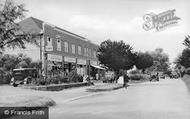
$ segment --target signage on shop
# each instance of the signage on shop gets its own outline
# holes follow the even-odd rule
[[[98,62],[96,61],[90,60],[90,64],[93,65],[98,65]]]
[[[47,59],[50,61],[62,62],[62,56],[61,55],[49,54],[48,53]]]
[[[67,62],[76,63],[76,58],[70,57],[64,57],[64,61]]]
[[[77,59],[77,64],[84,65],[86,65],[86,60],[82,59]]]

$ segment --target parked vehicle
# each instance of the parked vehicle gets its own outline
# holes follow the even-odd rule
[[[15,87],[19,85],[20,84],[28,84],[32,82],[32,80],[37,78],[38,74],[37,69],[33,68],[21,68],[17,69],[14,69],[13,72],[13,77],[11,79],[11,83],[9,83]]]

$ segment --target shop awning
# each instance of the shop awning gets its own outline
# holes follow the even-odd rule
[[[91,65],[92,67],[103,70],[107,70],[106,69],[100,66],[96,65]]]

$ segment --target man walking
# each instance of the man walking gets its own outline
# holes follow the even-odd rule
[[[129,82],[129,78],[126,71],[124,71],[124,82],[123,87],[128,87],[130,85],[126,84]]]

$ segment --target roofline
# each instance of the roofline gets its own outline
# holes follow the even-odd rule
[[[78,38],[83,41],[86,42],[87,42],[94,45],[99,46],[99,45],[92,42],[86,38],[77,34],[71,32],[56,26],[52,24],[41,20],[33,17],[32,16],[27,19],[31,18],[35,23],[36,23],[39,28],[39,29],[43,30],[43,25],[46,24],[54,28],[54,30],[58,30],[59,31],[68,34],[66,35],[70,35],[74,37]],[[38,25],[39,24],[35,22],[35,20],[42,23],[40,23],[41,25],[41,29],[40,26]]]

